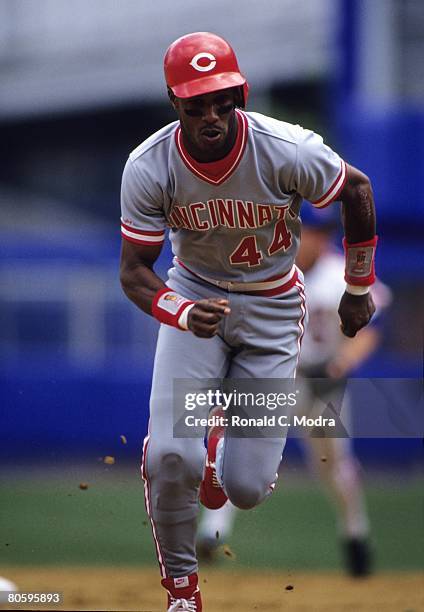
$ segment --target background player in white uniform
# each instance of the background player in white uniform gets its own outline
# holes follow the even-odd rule
[[[242,112],[247,100],[247,84],[229,44],[218,36],[202,32],[181,37],[170,46],[165,57],[165,74],[169,97],[180,119],[158,131],[131,153],[124,171],[122,185],[122,231],[121,282],[126,295],[140,308],[161,321],[151,391],[149,433],[144,445],[142,471],[145,484],[145,497],[169,610],[202,610],[195,545],[198,497],[208,507],[221,507],[228,498],[243,510],[259,504],[272,490],[285,439],[220,437],[213,433],[209,438],[206,465],[203,439],[173,437],[173,379],[192,379],[198,390],[205,389],[206,378],[292,378],[295,374],[306,314],[301,272],[294,266],[300,235],[299,210],[304,197],[320,207],[342,198],[346,243],[346,289],[338,309],[345,335],[352,336],[369,322],[375,308],[367,288],[374,282],[375,214],[369,178],[347,164],[313,132],[259,114]],[[175,261],[166,284],[155,273],[153,268],[169,226]]]
[[[343,387],[345,377],[369,357],[379,343],[378,327],[372,324],[363,329],[354,339],[347,339],[341,332],[337,306],[345,288],[343,280],[344,256],[333,247],[333,235],[337,225],[337,215],[332,207],[319,211],[305,206],[302,210],[302,239],[296,262],[305,274],[305,292],[308,306],[309,320],[303,341],[298,373],[306,378],[325,378],[338,379]],[[369,524],[357,462],[349,438],[304,438],[305,451],[311,461],[311,466],[329,489],[335,501],[338,515],[339,531],[346,570],[353,576],[365,576],[371,571],[371,558],[369,542]],[[213,561],[219,546],[230,536],[238,510],[228,501],[223,507],[217,510],[204,509],[199,526],[197,547],[199,556],[208,561]],[[378,282],[373,287],[372,291],[377,308],[377,314],[386,306],[390,297],[388,289]],[[322,402],[331,401],[331,395],[319,399],[314,397],[314,389],[311,387],[311,402],[317,402],[317,415]]]

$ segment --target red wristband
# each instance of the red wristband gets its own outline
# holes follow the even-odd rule
[[[373,284],[375,280],[375,254],[378,238],[378,236],[374,236],[371,240],[350,244],[343,237],[343,245],[345,253],[345,280],[349,285],[366,286]]]
[[[169,288],[165,287],[157,292],[153,298],[152,307],[152,315],[161,322],[175,327],[178,329],[186,329],[179,325],[179,320],[184,311],[194,303],[194,302],[180,295],[176,292]]]

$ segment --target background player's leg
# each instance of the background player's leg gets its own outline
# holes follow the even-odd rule
[[[146,505],[150,516],[162,576],[187,576],[197,571],[195,547],[196,518],[198,511],[198,487],[203,474],[205,451],[203,438],[173,438],[173,378],[199,379],[199,374],[204,378],[224,377],[228,367],[228,346],[217,336],[207,340],[198,338],[193,335],[162,324],[159,333],[151,393],[149,432],[144,454],[144,469]]]
[[[221,508],[214,510],[204,508],[201,514],[198,530],[197,543],[197,552],[199,559],[212,560],[214,554],[216,550],[222,543],[226,541],[232,530],[237,511],[236,507],[228,500]]]
[[[360,469],[352,448],[351,441],[346,438],[305,438],[305,446],[311,460],[312,466],[329,491],[336,505],[338,520],[338,529],[341,541],[347,571],[353,575],[365,575],[370,572],[371,558],[368,541],[370,528],[364,493],[360,475]]]
[[[305,441],[309,449],[315,471],[330,490],[337,506],[339,522],[339,532],[346,537],[360,538],[368,536],[369,531],[369,521],[366,510],[363,489],[359,474],[359,467],[348,439],[332,438],[307,438]]]

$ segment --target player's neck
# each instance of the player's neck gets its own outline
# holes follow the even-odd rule
[[[195,143],[192,142],[188,134],[184,130],[184,128],[181,124],[181,130],[184,147],[191,157],[198,162],[203,163],[208,163],[218,161],[226,157],[231,151],[236,143],[239,127],[236,113],[235,112],[230,122],[227,137],[223,145],[219,149],[213,150],[213,149],[205,151],[197,147]]]

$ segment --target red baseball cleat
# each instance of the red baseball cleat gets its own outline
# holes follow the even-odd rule
[[[216,425],[211,427],[208,433],[207,448],[207,453],[205,465],[204,476],[200,486],[200,493],[199,495],[200,501],[207,509],[219,509],[225,504],[228,498],[220,484],[217,478],[215,465],[217,444],[224,434],[224,426],[220,425]],[[217,407],[212,409],[209,416],[225,417],[225,413],[221,407]]]
[[[168,605],[167,612],[202,612],[202,604],[200,591],[198,585],[198,577],[196,573],[187,576],[175,578],[171,577],[162,580],[161,583],[168,592]]]

